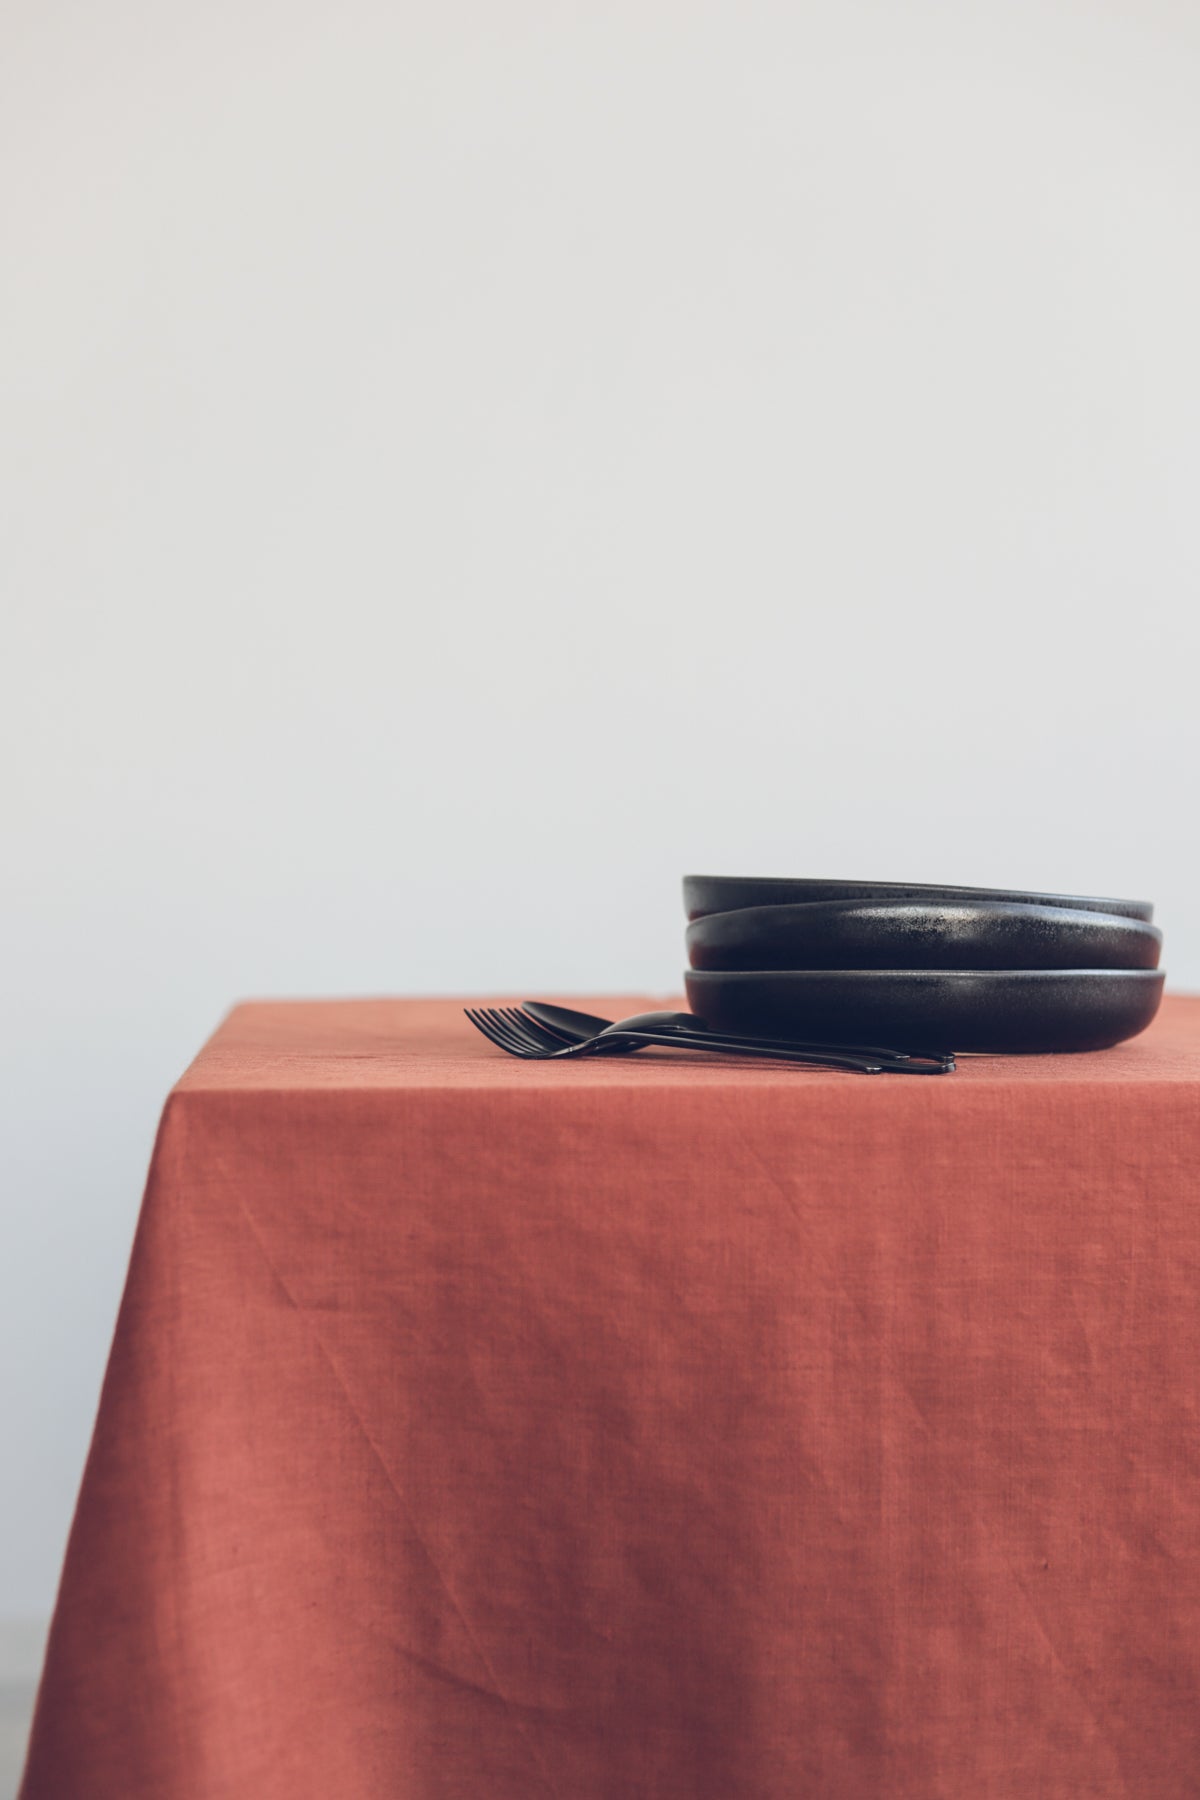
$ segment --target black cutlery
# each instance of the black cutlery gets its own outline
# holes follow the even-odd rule
[[[660,1011],[640,1015],[618,1022],[617,1029],[670,1033],[673,1042],[698,1039],[700,1048],[749,1046],[756,1050],[809,1051],[849,1055],[885,1065],[917,1061],[954,1067],[953,1052],[905,1052],[878,1046],[854,1044],[847,1045],[788,1038],[770,1038],[727,1031],[713,1032],[697,1014]],[[614,1029],[614,1023],[599,1016],[535,1001],[524,1001],[520,1010],[527,1018],[547,1028],[565,1042],[582,1043]]]
[[[568,1043],[543,1029],[515,1009],[463,1009],[470,1022],[496,1046],[511,1055],[529,1060],[545,1060],[621,1054],[655,1045],[679,1049],[698,1047],[680,1034],[625,1030],[623,1021],[592,1038]],[[885,1065],[843,1052],[781,1051],[748,1048],[743,1044],[732,1046],[717,1040],[698,1046],[707,1050],[737,1055],[761,1056],[780,1061],[841,1068],[866,1073],[881,1073]]]
[[[649,1046],[684,1048],[868,1073],[891,1072],[922,1074],[947,1072],[954,1065],[944,1059],[916,1059],[885,1053],[887,1060],[840,1046],[768,1046],[746,1039],[728,1041],[715,1034],[655,1028],[656,1014],[637,1015],[627,1021],[601,1022],[603,1028],[591,1035],[569,1039],[522,1011],[512,1008],[463,1009],[470,1022],[490,1041],[510,1055],[532,1060],[627,1053]]]

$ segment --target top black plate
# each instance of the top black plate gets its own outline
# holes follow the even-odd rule
[[[866,881],[689,875],[683,878],[684,904],[689,920],[716,913],[754,907],[845,900],[982,901],[1062,907],[1115,914],[1148,922],[1153,918],[1153,903],[1142,901],[953,886]]]
[[[687,947],[692,967],[699,970],[908,969],[1155,969],[1158,963],[1163,934],[1151,924],[1124,916],[1059,907],[973,902],[867,902],[851,900],[759,907],[705,915],[687,926]]]

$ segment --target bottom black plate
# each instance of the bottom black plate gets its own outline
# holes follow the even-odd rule
[[[1046,971],[687,971],[684,981],[690,1007],[713,1029],[748,1034],[801,1037],[833,1043],[876,1042],[904,1050],[925,1049],[985,1052],[1083,1051],[1107,1048],[1144,1030],[1158,1011],[1165,976],[1160,970],[1102,970]]]

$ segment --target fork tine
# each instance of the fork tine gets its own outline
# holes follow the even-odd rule
[[[505,1017],[503,1011],[497,1008],[480,1008],[480,1016],[486,1021],[495,1041],[501,1042],[513,1053],[528,1056],[546,1056],[547,1050],[527,1035],[513,1028]]]
[[[495,1041],[490,1028],[475,1009],[463,1008],[464,1014],[476,1030],[494,1043]]]
[[[516,1047],[501,1034],[483,1012],[472,1009],[464,1008],[464,1012],[474,1027],[495,1046],[511,1055],[523,1057],[529,1054],[526,1050]]]
[[[534,1019],[522,1010],[514,1015],[527,1037],[531,1034],[545,1047],[545,1054],[559,1055],[568,1050],[575,1055],[587,1055],[609,1053],[625,1053],[630,1047],[626,1044],[615,1044],[598,1037],[583,1040],[568,1036],[557,1029]],[[514,1017],[510,1010],[509,1016]]]
[[[509,1041],[521,1046],[530,1054],[542,1056],[561,1046],[549,1045],[523,1026],[523,1022],[508,1009],[502,1008],[488,1009],[489,1015],[497,1030],[501,1031]]]
[[[519,1011],[519,1017],[526,1028],[537,1033],[550,1045],[557,1047],[573,1045],[579,1042],[578,1038],[570,1036],[555,1027],[535,1018],[524,1010],[524,1005]]]
[[[505,1016],[510,1022],[512,1030],[522,1041],[531,1046],[530,1054],[544,1058],[591,1055],[606,1046],[596,1040],[567,1040],[557,1035],[522,1013],[506,1009]]]
[[[501,1010],[496,1008],[480,1008],[480,1014],[495,1037],[511,1047],[528,1051],[532,1046],[519,1034],[510,1027]]]
[[[515,1043],[512,1035],[494,1015],[491,1009],[476,1009],[473,1018],[478,1028],[496,1042],[509,1046]]]
[[[564,1047],[564,1041],[516,1009],[506,1008],[499,1009],[504,1019],[518,1038],[542,1051],[556,1051]]]

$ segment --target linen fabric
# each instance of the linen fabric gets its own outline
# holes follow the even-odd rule
[[[170,1096],[161,1124],[59,1595],[22,1793],[26,1800],[1039,1800],[1084,1796],[1195,1800],[1200,1783],[1200,1000],[1170,999],[1147,1035],[1105,1054],[966,1060],[947,1078],[874,1077],[664,1051],[605,1061],[521,1063],[487,1045],[450,1001],[253,1004],[235,1010]],[[578,1002],[615,1018],[658,1003],[644,997]]]

